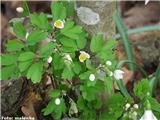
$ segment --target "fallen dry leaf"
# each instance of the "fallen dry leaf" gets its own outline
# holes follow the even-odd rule
[[[35,104],[41,100],[42,100],[39,94],[38,94],[34,92],[30,92],[27,96],[25,100],[24,98],[24,101],[22,105],[21,110],[26,117],[32,117],[36,120],[37,120],[37,117],[35,109]]]
[[[160,21],[160,11],[159,13],[160,9],[160,4],[157,0],[157,3],[155,0],[154,2],[150,2],[149,4],[145,6],[144,4],[139,4],[133,7],[124,13],[124,22],[128,29],[129,28],[133,28],[142,26],[152,24],[154,24]]]

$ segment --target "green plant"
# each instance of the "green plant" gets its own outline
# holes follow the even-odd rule
[[[127,91],[121,80],[123,77],[123,72],[120,67],[117,67],[116,52],[114,49],[117,43],[114,39],[103,40],[103,35],[99,34],[89,38],[87,32],[80,26],[75,24],[71,16],[74,16],[73,3],[71,2],[61,1],[63,2],[52,2],[51,9],[52,14],[51,16],[44,13],[30,13],[26,2],[23,3],[24,12],[21,14],[30,20],[27,23],[23,21],[25,18],[14,19],[10,21],[10,24],[13,29],[14,33],[17,38],[8,41],[6,45],[6,53],[1,55],[2,63],[2,80],[6,80],[12,78],[26,77],[36,84],[42,82],[46,74],[50,77],[53,83],[53,90],[49,92],[50,100],[47,105],[42,111],[44,116],[51,115],[55,119],[60,119],[65,116],[76,117],[85,120],[113,120],[126,118],[129,116],[124,116],[122,115],[130,110],[128,108],[126,112],[124,107],[127,103],[134,104],[134,100]],[[148,92],[148,83],[142,82],[134,88],[135,93],[141,100],[142,94],[145,98],[147,94],[143,94],[142,89],[147,87],[146,91]],[[121,92],[115,93],[113,84],[116,80],[118,84]],[[159,105],[152,97],[148,98],[152,104]],[[160,111],[158,106],[155,110]],[[143,101],[139,104],[142,105]]]

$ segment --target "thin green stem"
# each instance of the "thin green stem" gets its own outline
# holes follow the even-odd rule
[[[117,26],[117,28],[122,38],[126,53],[128,60],[134,62],[134,59],[132,51],[132,47],[129,41],[128,36],[126,31],[125,26],[124,26],[119,14],[116,12],[115,11],[114,18],[115,22]],[[135,70],[135,68],[134,64],[129,64],[131,63],[128,64],[130,69],[133,70]]]

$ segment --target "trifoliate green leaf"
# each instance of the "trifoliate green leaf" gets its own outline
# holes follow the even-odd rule
[[[85,110],[84,111],[80,116],[80,119],[83,120],[96,120],[94,119],[98,116],[97,115],[96,111],[90,108],[89,108]]]
[[[80,96],[78,98],[77,105],[80,110],[82,110],[86,108],[87,107],[86,104],[87,102],[82,98],[84,97]]]
[[[88,80],[89,79],[89,75],[93,72],[89,71],[86,71],[88,72],[81,73],[79,76],[81,80]]]
[[[96,99],[98,91],[98,90],[94,88],[96,87],[93,87],[81,86],[80,90],[82,91],[82,95],[84,99],[88,101],[92,101]]]
[[[16,55],[8,54],[2,54],[1,57],[1,64],[4,65],[10,65],[15,64],[17,60],[17,56]]]
[[[111,50],[116,47],[117,43],[117,41],[113,39],[109,38],[111,39],[109,39],[106,41],[105,42],[105,43],[102,48],[103,51],[110,50]]]
[[[17,40],[9,40],[6,45],[6,46],[7,51],[20,51],[24,46],[24,45],[21,41]]]
[[[125,103],[125,97],[124,97],[119,93],[117,93],[112,96],[107,100],[107,104],[108,104],[110,108],[115,107],[123,106]]]
[[[54,110],[55,103],[55,99],[51,99],[46,107],[47,108],[42,109],[43,115],[45,116],[51,114]]]
[[[18,65],[20,71],[22,72],[29,68],[30,64],[31,65],[33,61],[32,59],[30,60],[24,61],[20,61]]]
[[[50,55],[52,52],[53,54],[54,49],[56,45],[55,43],[51,42],[48,43],[43,47],[40,49],[40,55],[44,57],[46,57]]]
[[[13,30],[16,35],[21,38],[24,38],[26,34],[26,30],[22,22],[18,21],[17,21],[13,23]]]
[[[137,84],[134,85],[134,91],[135,95],[141,99],[142,99],[149,94],[150,94],[151,90],[149,83],[150,82],[146,79],[142,80]]]
[[[42,110],[43,114],[43,115],[47,116],[46,115],[52,114],[53,118],[57,120],[59,120],[61,118],[62,114],[66,112],[66,108],[65,103],[63,98],[61,98],[61,101],[59,105],[56,105],[55,102],[55,98],[52,98],[48,104],[47,107]]]
[[[48,21],[47,16],[47,15],[43,13],[37,14],[39,13],[32,13],[34,14],[30,14],[30,19],[32,24],[37,26],[41,29],[47,30],[51,29],[51,26]]]
[[[98,98],[94,101],[93,102],[95,110],[96,109],[100,109],[102,106],[103,102],[101,101],[104,101],[100,98]]]
[[[107,95],[112,95],[114,90],[113,83],[112,79],[109,77],[105,77],[104,79],[105,91],[109,94]]]
[[[62,74],[62,78],[64,79],[71,80],[74,75],[73,71],[69,68],[67,67],[65,67]]]
[[[42,65],[39,61],[39,63],[36,63],[32,64],[27,73],[27,79],[32,79],[30,80],[34,83],[39,83],[40,82],[42,78],[43,64]]]
[[[53,66],[55,70],[59,70],[64,68],[64,61],[62,57],[57,53],[55,53],[53,57],[54,63],[53,61]]]
[[[32,52],[23,52],[25,53],[21,53],[18,58],[19,61],[23,61],[32,60],[35,56],[36,55]]]
[[[31,32],[27,38],[27,41],[29,45],[34,45],[34,44],[39,42],[43,40],[45,40],[45,37],[46,39],[48,34],[49,33],[45,32],[39,30],[35,30]]]
[[[79,36],[79,39],[76,39],[76,42],[79,49],[82,49],[86,46],[87,40],[85,37],[86,37],[85,33],[81,33]]]
[[[94,67],[93,67],[91,62],[88,58],[86,61],[86,67],[90,70],[94,69]]]
[[[75,47],[68,47],[64,46],[60,48],[61,51],[65,53],[68,53],[77,51],[77,48]]]
[[[12,77],[16,68],[16,65],[12,64],[14,65],[10,65],[2,68],[1,71],[1,80],[7,80],[11,77]]]
[[[74,72],[74,73],[79,74],[80,73],[82,69],[81,65],[77,62],[75,62],[72,67]]]
[[[111,60],[115,60],[116,56],[114,55],[112,50],[104,50],[106,51],[102,51],[97,54],[96,57],[102,59],[106,61],[109,60],[113,61]]]
[[[78,26],[79,25],[74,25],[74,23],[69,21],[65,23],[65,26],[62,30],[61,28],[61,33],[67,37],[71,38],[72,39],[77,39],[78,40],[79,39],[81,34],[83,31],[82,32],[82,27]]]
[[[98,52],[102,49],[103,43],[103,36],[101,35],[96,35],[98,36],[94,36],[91,41],[90,48],[91,51],[94,52]]]
[[[63,37],[59,39],[60,42],[63,46],[68,47],[74,48],[77,49],[77,45],[75,40],[74,39],[70,39],[66,37]]]
[[[107,100],[108,109],[101,114],[100,119],[109,120],[117,120],[122,114],[124,109],[123,105],[124,107],[126,99],[119,93],[117,93],[115,94]]]
[[[64,3],[58,2],[52,2],[51,6],[51,10],[54,22],[56,20],[60,20],[58,19],[62,20],[66,18],[66,9],[63,4]]]
[[[56,98],[60,96],[61,91],[57,89],[50,91],[49,94],[52,98]]]
[[[64,1],[62,2],[63,4],[66,8],[67,17],[74,16],[74,11],[75,13],[74,6],[74,1],[70,0],[71,1]]]

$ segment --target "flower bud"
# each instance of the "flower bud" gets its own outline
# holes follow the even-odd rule
[[[21,13],[25,10],[21,7],[17,7],[16,10],[18,13]]]
[[[127,110],[131,105],[128,103],[125,105],[125,110]]]
[[[134,104],[133,107],[137,109],[139,108],[138,104]]]
[[[125,73],[121,70],[118,70],[118,69],[114,71],[114,76],[116,80],[124,79],[123,78],[123,74]]]
[[[106,61],[106,65],[111,66],[112,64],[112,62],[110,61]]]
[[[60,105],[61,102],[59,98],[56,98],[55,100],[55,104],[58,105]]]
[[[47,60],[48,63],[51,63],[52,61],[52,57],[50,55],[49,58]]]
[[[90,81],[94,81],[95,79],[95,75],[94,74],[90,74],[89,79]]]

